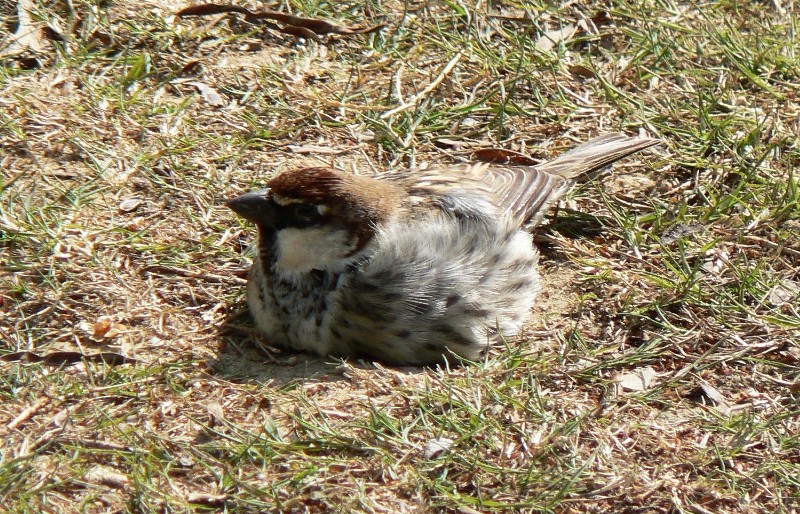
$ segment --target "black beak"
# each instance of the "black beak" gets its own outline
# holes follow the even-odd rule
[[[277,221],[277,210],[271,198],[269,189],[256,190],[258,191],[249,192],[226,202],[227,206],[240,216],[258,225],[274,228]]]

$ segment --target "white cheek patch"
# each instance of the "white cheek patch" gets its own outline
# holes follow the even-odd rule
[[[341,229],[335,230],[328,227],[288,228],[281,230],[277,233],[277,256],[276,267],[283,272],[306,272],[313,269],[337,271],[347,265],[351,259],[345,257],[356,249],[355,241],[349,241],[347,232]]]

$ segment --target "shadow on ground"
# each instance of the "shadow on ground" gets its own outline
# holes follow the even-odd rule
[[[249,314],[239,312],[227,318],[221,327],[219,335],[220,349],[216,359],[208,363],[211,373],[220,378],[236,382],[247,382],[282,387],[294,382],[300,382],[309,380],[322,381],[334,381],[343,379],[339,362],[333,359],[324,359],[307,353],[296,353],[277,349],[272,353],[267,353],[256,346],[254,329]]]
[[[220,328],[219,333],[220,348],[216,358],[209,362],[209,372],[216,377],[233,382],[255,384],[279,388],[311,381],[318,383],[331,383],[349,380],[345,373],[353,368],[366,370],[379,368],[379,364],[357,359],[344,360],[334,357],[322,357],[312,354],[276,348],[270,348],[268,353],[257,346],[255,332],[251,317],[243,309],[227,318]],[[401,367],[393,369],[400,372],[413,374],[423,372],[423,367]]]

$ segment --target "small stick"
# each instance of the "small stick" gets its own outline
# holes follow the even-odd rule
[[[441,83],[460,60],[463,54],[459,53],[452,59],[448,63],[434,81],[429,84],[426,88],[412,98],[409,102],[388,111],[381,115],[381,119],[385,119],[395,114],[409,109],[415,106],[419,101],[425,97]]]
[[[29,419],[43,406],[48,403],[49,399],[40,399],[32,405],[24,410],[8,424],[7,428],[10,430],[14,430]]]

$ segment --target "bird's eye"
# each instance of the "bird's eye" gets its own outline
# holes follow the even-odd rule
[[[316,206],[309,204],[298,204],[294,206],[294,216],[298,221],[305,222],[310,222],[315,220],[318,218],[319,214]]]

